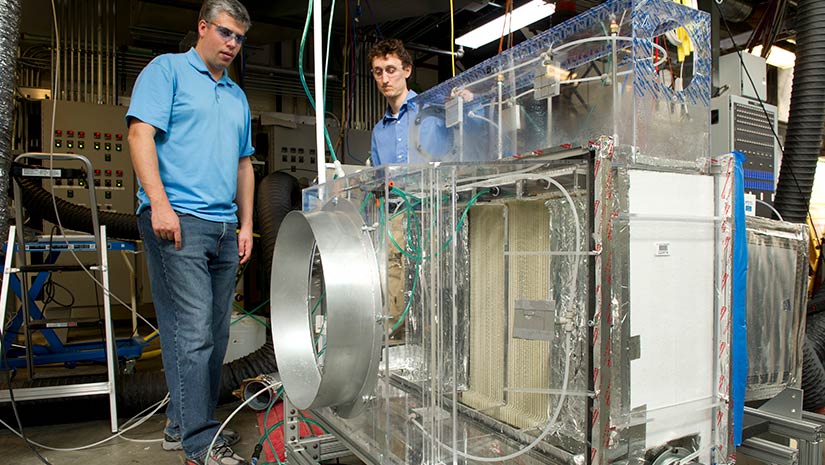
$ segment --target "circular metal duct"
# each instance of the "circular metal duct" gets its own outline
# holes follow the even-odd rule
[[[320,210],[312,212],[293,211],[287,215],[280,227],[272,258],[271,291],[271,328],[279,372],[288,398],[300,409],[331,407],[339,416],[347,418],[358,415],[375,389],[383,329],[381,285],[378,264],[368,229],[361,218],[355,205],[346,200],[334,198]],[[319,279],[323,290],[323,307],[326,317],[325,346],[320,350],[314,325],[311,293],[319,287],[312,282]],[[320,257],[321,272],[316,258]]]

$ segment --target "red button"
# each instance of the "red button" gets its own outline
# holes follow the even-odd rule
[[[111,137],[111,133],[105,133],[104,135],[106,139],[110,139]]]
[[[108,170],[105,170],[105,173],[108,177],[109,176],[113,173],[112,172],[110,169],[106,169]]]
[[[58,136],[62,135],[62,130],[58,129],[56,131],[55,129],[55,134]]]
[[[99,169],[95,169],[94,172],[95,175],[99,175],[101,174],[101,170]]]
[[[67,132],[68,136],[72,136],[74,135],[74,131],[72,130],[68,130]]]
[[[99,138],[101,135],[101,133],[99,132],[95,132],[94,135],[95,138]]]
[[[121,140],[123,139],[123,135],[121,134],[116,134],[116,138],[117,140]]]
[[[85,137],[85,132],[83,131],[79,131],[78,134],[79,137]]]
[[[117,170],[116,172],[117,176],[122,176],[123,174],[123,170]]]

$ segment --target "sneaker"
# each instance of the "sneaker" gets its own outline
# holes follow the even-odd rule
[[[248,462],[242,457],[234,453],[234,451],[227,445],[223,444],[213,448],[210,457],[191,458],[187,458],[186,465],[248,465]]]
[[[182,450],[181,438],[164,433],[164,439],[163,437],[162,447],[164,450],[171,451]],[[223,441],[227,446],[232,446],[240,441],[240,435],[235,431],[228,428],[224,428],[221,434]]]

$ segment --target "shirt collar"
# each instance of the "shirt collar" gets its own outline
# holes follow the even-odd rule
[[[206,65],[195,48],[193,47],[185,54],[190,65],[198,71],[212,77],[210,72]],[[226,70],[224,70],[221,77],[217,82],[223,84],[231,86],[235,85],[233,81],[229,78]]]
[[[415,91],[410,89],[408,92],[404,102],[400,108],[397,116],[394,118],[391,112],[391,108],[387,105],[382,121],[385,123],[391,120],[400,118],[400,117],[407,109],[408,103],[410,107],[415,107],[415,103],[409,101],[418,95]]]

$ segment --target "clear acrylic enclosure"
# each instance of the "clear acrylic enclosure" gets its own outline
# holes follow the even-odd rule
[[[698,168],[675,170],[666,166],[613,164],[613,144],[603,137],[579,158],[561,161],[389,166],[372,169],[304,190],[305,212],[292,212],[284,222],[273,257],[273,294],[284,297],[273,304],[273,336],[286,395],[300,408],[310,408],[344,441],[369,462],[390,464],[481,463],[646,463],[664,453],[703,463],[728,461],[729,298],[729,220],[723,213],[730,200],[730,158]],[[294,247],[296,221],[306,221],[307,267],[297,270],[285,256]],[[343,240],[347,233],[369,239],[368,251]],[[362,272],[362,261],[377,263],[377,282]],[[309,348],[299,363],[289,357],[301,344]],[[339,304],[357,294],[371,297],[343,306]],[[306,331],[296,332],[289,318],[302,320]],[[323,395],[324,386],[336,386],[335,399]],[[693,193],[694,202],[683,202],[684,191]],[[350,384],[352,395],[341,397]]]
[[[598,6],[494,57],[419,95],[412,101],[417,114],[410,126],[409,163],[438,161],[486,161],[512,157],[528,157],[582,147],[604,135],[613,136],[617,147],[632,157],[643,156],[692,162],[709,156],[711,71],[710,18],[706,13],[684,7],[670,0],[611,0]],[[693,50],[676,69],[667,60],[664,46],[681,26],[687,32]]]
[[[709,159],[710,45],[709,16],[667,0],[611,0],[499,55],[422,94],[414,99],[408,164],[375,167],[304,190],[303,212],[291,212],[280,229],[273,257],[272,295],[273,339],[286,394],[297,407],[310,409],[365,462],[380,464],[600,464],[731,463],[730,398],[731,201],[733,158]],[[685,28],[694,49],[678,80],[662,56],[663,44],[677,27]]]

